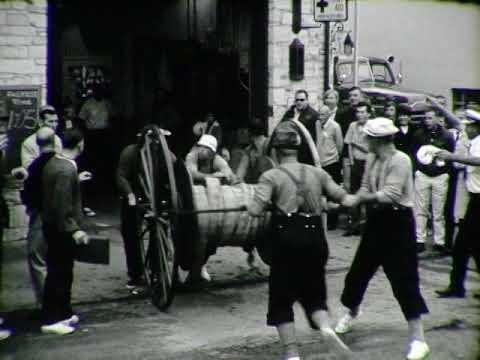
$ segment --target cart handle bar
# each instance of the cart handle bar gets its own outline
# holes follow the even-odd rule
[[[185,210],[177,211],[171,210],[167,212],[172,212],[176,214],[183,215],[203,214],[212,213],[234,212],[243,212],[247,211],[247,210],[246,206],[239,206],[241,207],[228,208],[208,209],[200,210],[196,210],[187,211]]]

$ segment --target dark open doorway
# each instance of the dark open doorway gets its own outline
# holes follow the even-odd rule
[[[179,151],[183,156],[192,141],[191,126],[208,111],[213,111],[223,124],[227,133],[247,124],[250,117],[254,115],[267,118],[267,91],[268,81],[267,58],[268,2],[253,0],[238,1],[232,0],[197,2],[193,0],[168,0],[156,1],[118,2],[113,9],[110,2],[92,4],[80,0],[64,1],[51,1],[53,19],[51,39],[53,43],[50,65],[52,74],[49,85],[51,101],[59,108],[67,97],[72,100],[78,109],[89,95],[88,81],[90,77],[107,83],[109,96],[115,108],[115,147],[117,153],[126,144],[133,141],[138,130],[145,124],[155,119],[155,91],[162,88],[167,92],[172,105],[178,113],[180,125],[186,140]]]

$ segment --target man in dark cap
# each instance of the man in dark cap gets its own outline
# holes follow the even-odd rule
[[[328,257],[328,248],[321,216],[324,195],[345,206],[354,206],[356,198],[337,185],[324,170],[298,162],[297,155],[301,140],[296,125],[290,121],[280,122],[274,132],[272,144],[276,149],[280,163],[279,167],[266,171],[260,178],[248,210],[252,216],[260,216],[264,210],[273,203],[274,212],[271,223],[274,241],[270,267],[267,324],[276,327],[284,349],[284,360],[300,360],[295,337],[293,305],[298,300],[302,305],[312,328],[319,330],[326,341],[344,354],[349,353],[349,349],[338,337],[330,326],[326,298],[325,267]]]

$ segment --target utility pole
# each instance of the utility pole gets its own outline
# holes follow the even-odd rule
[[[358,86],[358,60],[359,38],[359,17],[358,4],[358,0],[354,0],[355,21],[354,24],[354,38],[355,36],[354,44],[355,42],[354,51],[354,70],[353,68],[354,76],[354,86]]]

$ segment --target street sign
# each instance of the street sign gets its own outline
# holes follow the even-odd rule
[[[347,20],[348,15],[348,11],[347,0],[313,0],[314,18],[316,22],[343,21]]]

